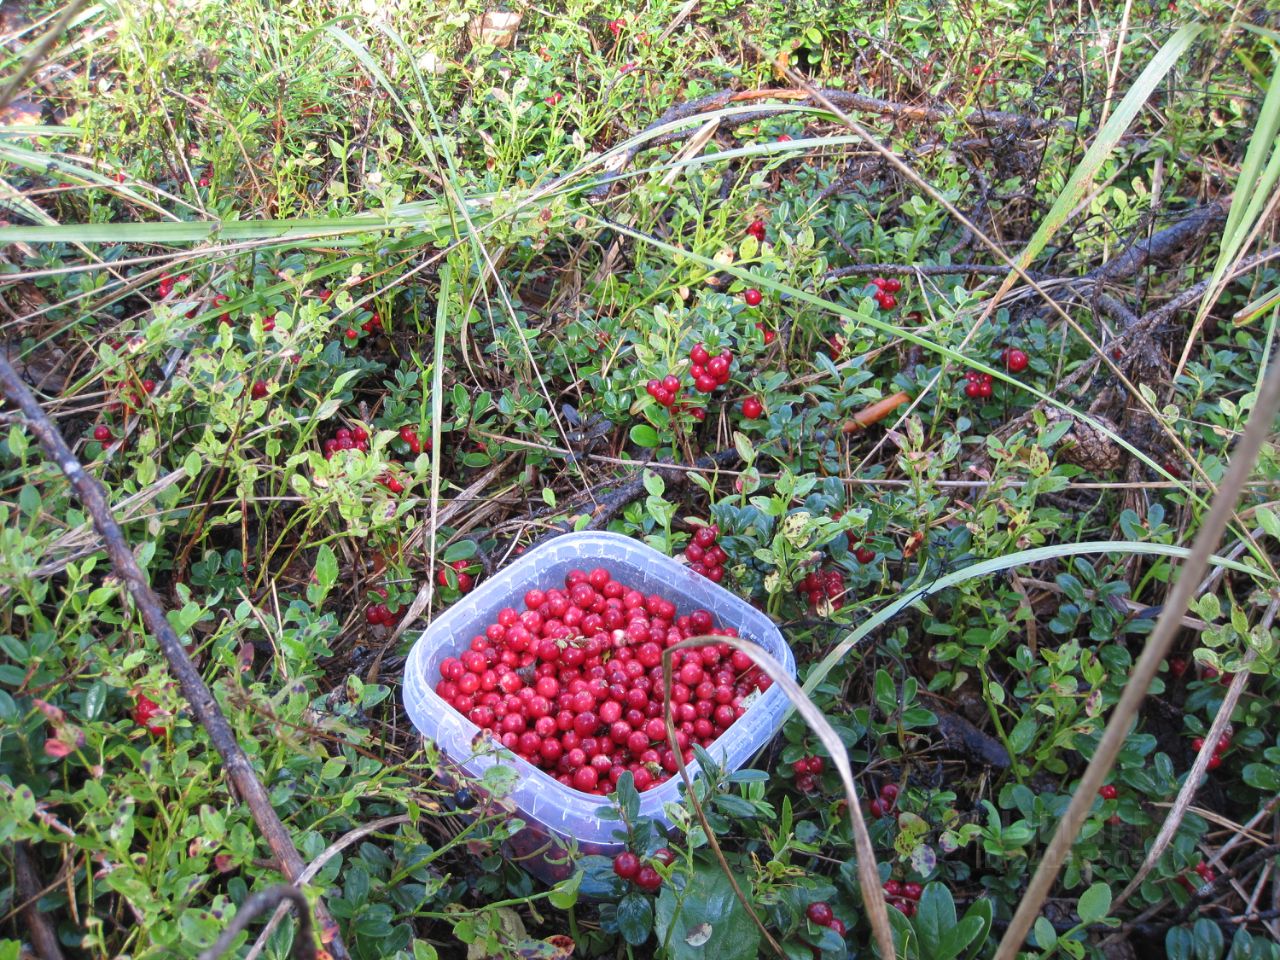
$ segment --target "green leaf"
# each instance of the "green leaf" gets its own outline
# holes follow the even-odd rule
[[[948,888],[943,883],[933,882],[926,885],[918,903],[914,926],[920,939],[922,953],[928,957],[939,953],[948,935],[956,926],[956,912],[953,898]]]
[[[573,875],[558,884],[549,892],[548,899],[553,906],[561,910],[567,910],[576,904],[583,876],[582,871],[576,871]]]
[[[1271,508],[1264,506],[1258,506],[1255,510],[1255,516],[1264,532],[1275,539],[1280,539],[1280,518]]]
[[[338,574],[338,566],[334,552],[328,545],[324,544],[318,549],[315,567],[316,580],[325,593],[330,590],[336,581]]]
[[[648,494],[653,497],[661,498],[665,490],[665,484],[660,475],[651,470],[645,470],[642,475],[643,483],[645,489]]]
[[[1048,951],[1055,947],[1058,939],[1052,923],[1045,917],[1041,916],[1036,919],[1034,926],[1034,934],[1036,946],[1043,950]]]
[[[1207,919],[1200,919],[1192,926],[1192,944],[1196,960],[1219,960],[1225,948],[1224,938],[1221,929],[1217,923]]]
[[[412,949],[414,960],[438,960],[438,953],[435,947],[427,941],[419,940],[413,940]]]
[[[1242,777],[1245,783],[1254,788],[1269,793],[1280,793],[1280,773],[1272,765],[1259,763],[1250,763],[1245,766],[1242,772]]]
[[[1102,921],[1107,915],[1110,909],[1112,900],[1112,893],[1108,884],[1104,882],[1093,883],[1080,897],[1077,906],[1077,912],[1083,924],[1093,924]]]
[[[657,447],[660,442],[657,432],[650,425],[641,423],[633,426],[629,433],[631,441],[638,446],[651,449]]]
[[[1028,713],[1022,717],[1009,733],[1010,746],[1014,754],[1020,755],[1028,752],[1034,740],[1037,727],[1037,719],[1034,713]]]
[[[759,943],[759,931],[735,896],[728,879],[716,864],[699,863],[694,874],[681,892],[677,892],[671,884],[664,885],[657,902],[656,926],[659,942],[664,945],[670,960],[756,960]]]
[[[653,908],[649,898],[641,894],[633,892],[625,896],[619,903],[617,909],[617,917],[618,929],[627,943],[637,947],[647,941],[653,927]]]

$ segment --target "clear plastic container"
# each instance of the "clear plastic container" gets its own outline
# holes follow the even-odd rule
[[[441,614],[414,644],[405,667],[403,694],[407,712],[420,733],[435,743],[447,759],[470,778],[478,779],[496,763],[516,770],[516,785],[507,798],[527,826],[512,842],[512,851],[533,874],[551,882],[569,874],[572,865],[547,840],[573,841],[578,853],[613,855],[624,847],[615,834],[621,821],[602,818],[599,811],[611,801],[567,787],[526,761],[477,736],[480,729],[434,693],[441,661],[462,651],[504,607],[522,608],[523,593],[534,588],[562,587],[569,570],[606,566],[620,582],[646,593],[656,593],[676,604],[681,615],[701,607],[711,612],[717,625],[737,627],[741,637],[761,645],[795,677],[794,656],[771,619],[728,591],[655,550],[625,536],[606,532],[566,533],[524,555]],[[769,687],[707,751],[725,770],[736,770],[778,732],[787,708],[787,697],[776,684]],[[679,799],[682,784],[678,775],[640,794],[640,814],[670,825],[663,806]]]

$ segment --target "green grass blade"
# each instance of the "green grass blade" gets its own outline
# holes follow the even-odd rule
[[[1139,112],[1170,70],[1205,28],[1203,24],[1187,24],[1179,29],[1154,56],[1126,94],[1083,157],[1057,199],[1015,261],[1025,271],[1088,192],[1098,171],[1110,155]],[[1017,274],[1011,272],[992,302],[999,301],[1016,280]]]

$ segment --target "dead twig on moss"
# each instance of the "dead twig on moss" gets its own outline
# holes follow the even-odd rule
[[[114,517],[103,486],[83,468],[60,433],[6,358],[0,355],[0,389],[22,412],[28,429],[39,442],[47,457],[62,471],[102,539],[114,571],[125,584],[148,631],[154,636],[190,707],[222,759],[233,790],[247,806],[285,877],[294,883],[305,869],[301,857],[217,702],[167,618],[164,607],[150,585]],[[319,901],[315,909],[335,960],[345,960],[348,955],[334,922]]]

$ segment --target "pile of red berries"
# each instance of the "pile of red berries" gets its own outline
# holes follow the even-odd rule
[[[896,803],[896,799],[899,793],[899,787],[892,783],[886,783],[881,789],[878,797],[872,800],[869,806],[871,816],[878,818],[883,817],[891,813]]]
[[[137,725],[146,728],[153,736],[163,736],[167,729],[165,725],[154,720],[155,716],[162,712],[159,705],[143,694],[139,694],[131,711],[131,717]]]
[[[176,277],[167,274],[162,275],[157,285],[157,293],[160,299],[167,299],[172,293],[176,284],[188,281],[190,278],[188,274],[183,274]]]
[[[915,915],[917,903],[923,892],[923,888],[920,884],[912,882],[901,883],[893,880],[885,881],[883,888],[885,896],[889,903],[909,918]]]
[[[1231,746],[1232,729],[1228,727],[1214,746],[1212,753],[1207,765],[1208,770],[1216,770],[1221,764],[1223,755]],[[1198,755],[1205,742],[1204,738],[1198,737],[1192,740],[1192,747]]]
[[[631,771],[638,792],[666,781],[679,765],[667,739],[663,695],[662,651],[692,636],[738,636],[734,627],[717,628],[710,612],[701,608],[681,616],[675,604],[660,596],[629,589],[602,566],[591,571],[571,570],[565,577],[565,589],[530,589],[524,596],[524,612],[508,606],[457,656],[443,659],[436,691],[439,696],[508,749],[576,790],[599,795],[611,793],[622,774]],[[709,746],[746,711],[748,698],[771,685],[746,653],[717,644],[675,652],[672,697],[676,744],[686,762],[693,760],[693,745]]]
[[[325,441],[323,445],[324,455],[326,460],[332,459],[333,455],[339,451],[353,449],[368,452],[368,432],[362,427],[358,425],[352,428],[343,427],[338,429],[333,437]]]
[[[684,552],[684,556],[691,570],[717,583],[722,581],[724,574],[724,565],[728,558],[726,552],[717,543],[720,531],[717,525],[709,524],[698,527]]]
[[[881,310],[890,310],[896,308],[897,304],[896,294],[902,289],[901,281],[896,278],[890,278],[876,277],[871,282],[877,289],[877,293],[873,296]]]
[[[1001,357],[1007,369],[1013,373],[1019,373],[1025,370],[1029,364],[1029,355],[1019,348],[1011,347],[1005,347],[1001,354]]]
[[[432,448],[432,443],[429,436],[424,441],[420,438],[416,427],[410,424],[400,427],[398,432],[400,440],[406,444],[411,454],[417,455],[424,449],[430,452]]]
[[[965,396],[974,399],[986,399],[991,397],[993,393],[993,377],[989,374],[982,373],[975,370],[970,370],[965,373],[966,382],[964,389]]]
[[[670,409],[674,404],[682,386],[679,380],[676,376],[669,374],[661,380],[655,379],[649,380],[646,385],[646,391],[660,405]]]
[[[690,370],[695,389],[703,393],[711,393],[729,381],[731,374],[731,368],[734,357],[731,351],[725,349],[715,356],[711,355],[704,344],[698,343],[690,352],[691,365]]]
[[[755,238],[758,242],[763,243],[766,237],[766,227],[763,219],[756,219],[749,224],[746,230],[747,234]]]
[[[826,599],[834,610],[842,607],[845,587],[843,574],[838,569],[832,568],[824,571],[820,570],[812,571],[797,583],[797,593],[806,598],[810,609],[816,609]]]
[[[835,917],[831,907],[825,902],[820,901],[809,904],[806,910],[806,916],[808,920],[818,926],[825,927],[834,931],[842,938],[846,935],[846,926],[842,921]]]
[[[619,877],[634,884],[639,890],[649,893],[657,892],[661,887],[663,879],[653,865],[643,863],[637,855],[629,851],[624,851],[613,858],[613,872]],[[664,847],[653,852],[651,860],[666,866],[673,864],[676,858],[674,852]]]
[[[450,583],[450,571],[452,569],[458,591],[463,594],[470,592],[474,585],[474,579],[469,570],[470,563],[466,560],[457,560],[445,567],[441,567],[436,574],[437,584],[442,587],[448,587]]]
[[[382,602],[373,604],[366,608],[365,615],[368,625],[390,625],[394,623],[396,617],[390,610],[387,604]],[[384,600],[388,599],[388,590],[384,587],[377,587],[373,592]]]
[[[808,793],[814,791],[818,785],[817,777],[825,770],[825,760],[819,755],[810,755],[798,759],[792,763],[792,769],[796,776],[796,787],[803,792]]]

